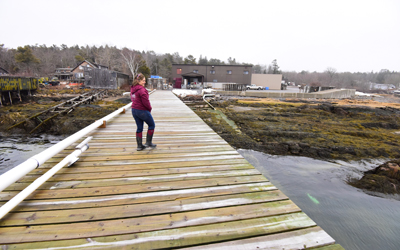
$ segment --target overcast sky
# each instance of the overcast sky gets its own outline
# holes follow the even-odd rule
[[[282,71],[324,71],[329,67],[334,68],[339,72],[369,72],[384,69],[400,71],[400,0],[247,0],[243,1],[231,0],[111,0],[0,0],[0,15],[2,22],[0,34],[0,43],[7,48],[15,48],[26,45],[44,44],[48,46],[65,44],[69,46],[104,45],[108,44],[119,48],[126,47],[137,50],[152,50],[159,54],[178,52],[183,58],[191,54],[197,59],[201,56],[226,61],[230,56],[240,62],[268,65],[276,58]]]

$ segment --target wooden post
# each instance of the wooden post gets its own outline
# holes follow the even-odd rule
[[[9,93],[9,97],[11,105],[12,105],[11,91],[7,92]]]
[[[107,121],[103,120],[103,124],[100,126],[98,127],[101,128],[106,128],[106,122]]]
[[[18,94],[20,101],[21,103],[22,101],[22,100],[20,92],[20,88],[18,86]]]

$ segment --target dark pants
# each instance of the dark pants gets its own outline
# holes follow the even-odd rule
[[[133,117],[135,120],[137,127],[136,133],[141,133],[143,130],[144,121],[148,126],[148,130],[154,130],[155,128],[155,123],[152,116],[150,112],[145,110],[132,109],[132,113]]]

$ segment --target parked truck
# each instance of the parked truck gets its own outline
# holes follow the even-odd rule
[[[252,85],[247,85],[246,88],[248,90],[261,90],[266,89],[262,86],[258,86],[254,84],[250,84]]]

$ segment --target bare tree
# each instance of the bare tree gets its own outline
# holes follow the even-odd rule
[[[7,48],[4,47],[4,44],[0,44],[0,67],[1,67],[7,70],[11,73],[14,73],[18,68],[16,65],[14,55],[15,50],[11,50]]]
[[[333,80],[336,74],[337,74],[337,70],[336,69],[332,67],[328,67],[325,71],[325,72],[328,76],[328,80],[327,85],[331,85],[333,84]]]
[[[144,64],[141,56],[137,51],[133,50],[131,50],[125,47],[125,48],[122,49],[121,54],[129,68],[132,75],[134,76],[138,73],[138,69]]]
[[[112,52],[109,46],[107,44],[105,47],[101,46],[102,47],[99,47],[97,56],[96,61],[96,63],[107,66],[110,70],[112,68],[111,65],[112,56]]]
[[[157,55],[154,51],[150,51],[144,52],[143,50],[142,55],[142,57],[146,64],[150,69],[151,70],[151,74],[158,75],[159,61],[163,60],[159,57],[163,57],[161,55]]]
[[[385,84],[392,84],[397,88],[399,88],[400,86],[400,73],[392,73],[388,75],[385,79]]]

